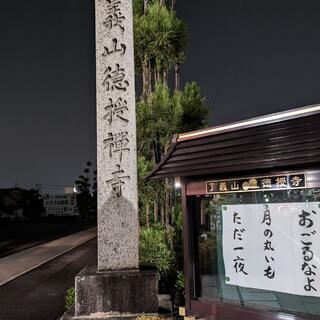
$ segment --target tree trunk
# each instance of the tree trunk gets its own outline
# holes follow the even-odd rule
[[[158,141],[154,141],[153,143],[154,159],[157,165],[161,160],[161,152],[160,143]]]
[[[152,69],[151,62],[149,59],[148,64],[148,72],[149,84],[148,93],[148,97],[150,97],[152,90],[153,86],[152,85]]]
[[[167,70],[164,70],[163,73],[163,85],[167,87],[168,87],[168,74]]]
[[[160,0],[160,4],[164,6],[165,6],[165,0]]]
[[[171,9],[173,10],[175,6],[176,0],[171,0]]]
[[[146,13],[148,4],[148,0],[144,0],[144,13]]]
[[[163,199],[161,202],[161,221],[162,225],[165,225],[165,207]]]
[[[156,71],[156,77],[157,81],[156,79],[157,82],[161,82],[161,78],[160,71],[158,68]]]
[[[158,222],[158,204],[156,200],[154,203],[154,224],[157,224]]]
[[[154,68],[153,73],[154,71],[154,87],[156,85],[157,81],[157,72]]]
[[[175,213],[174,206],[172,206],[171,209],[171,225],[174,226],[175,226]]]
[[[149,83],[148,66],[148,62],[146,57],[144,57],[144,59],[142,63],[142,78],[143,82],[142,95],[143,100],[146,101],[148,96]]]
[[[154,159],[157,165],[161,160],[161,145],[159,141],[160,141],[160,138],[159,133],[156,133],[156,137],[154,138],[156,138],[153,142],[153,149],[154,155]]]
[[[149,227],[150,227],[150,207],[148,202],[146,205],[146,226]]]
[[[169,189],[166,189],[165,198],[165,222],[166,228],[168,228],[170,224],[169,218],[170,210],[169,197],[170,199],[169,194]]]
[[[175,67],[175,89],[176,91],[180,90],[180,68],[179,64],[176,64]]]

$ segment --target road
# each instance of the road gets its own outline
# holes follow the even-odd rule
[[[59,318],[63,312],[64,306],[64,297],[68,288],[74,286],[74,277],[87,265],[95,265],[97,255],[96,238],[79,247],[12,281],[0,287],[0,320],[55,320]]]

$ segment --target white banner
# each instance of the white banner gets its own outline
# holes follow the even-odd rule
[[[320,296],[320,202],[306,202],[304,203],[248,204],[240,205],[229,205],[223,206],[223,251],[226,279],[226,283],[243,287],[262,289],[307,296]]]

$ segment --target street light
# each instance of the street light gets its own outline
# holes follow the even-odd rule
[[[176,189],[180,189],[181,187],[181,181],[180,177],[175,177],[174,180],[174,185]]]

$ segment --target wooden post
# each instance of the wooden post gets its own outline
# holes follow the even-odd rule
[[[191,306],[191,291],[192,285],[191,264],[190,247],[191,243],[190,238],[191,214],[187,197],[186,192],[186,187],[187,187],[185,179],[181,179],[181,199],[182,203],[183,225],[183,236],[184,258],[184,264],[185,286],[185,304],[187,312],[190,312]]]

